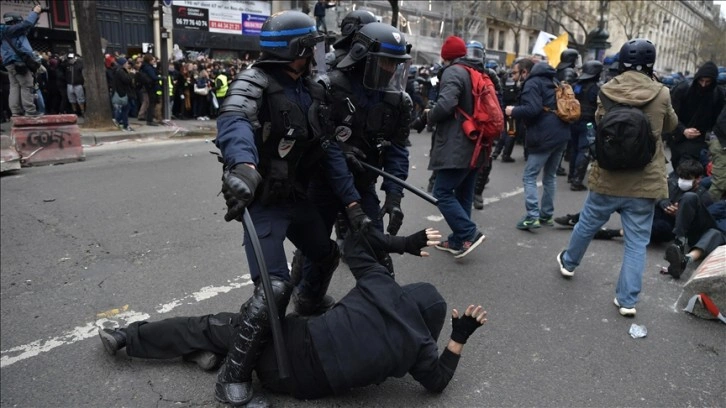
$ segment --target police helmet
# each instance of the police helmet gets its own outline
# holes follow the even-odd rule
[[[16,12],[8,12],[4,14],[3,15],[3,20],[4,24],[8,25],[12,25],[23,21],[23,18],[21,14]]]
[[[341,69],[351,68],[358,63],[365,61],[364,85],[370,89],[387,90],[391,87],[397,89],[402,86],[401,90],[405,89],[405,84],[411,57],[408,53],[410,47],[407,43],[404,35],[396,28],[387,24],[375,22],[364,25],[354,36],[348,55],[336,66]]]
[[[485,63],[485,67],[489,69],[496,70],[497,70],[499,66],[497,61],[495,60],[489,60]]]
[[[560,61],[555,69],[575,68],[577,61],[580,56],[577,50],[573,49],[567,49],[562,51],[560,55]]]
[[[474,59],[482,61],[486,60],[486,52],[482,43],[478,41],[472,41],[467,42],[466,46],[467,52],[466,57],[470,59]]]
[[[718,85],[726,85],[726,72],[719,72],[717,76],[717,77],[716,81]]]
[[[599,78],[603,70],[604,66],[600,61],[595,60],[589,61],[582,65],[582,73],[579,78],[580,80],[584,80],[592,78]]]
[[[644,71],[651,74],[656,57],[656,50],[654,45],[649,39],[634,39],[626,42],[621,48],[619,54],[619,71],[622,72],[628,70]]]
[[[347,14],[343,19],[340,25],[341,33],[342,37],[333,44],[334,49],[343,49],[347,50],[350,46],[353,36],[365,25],[376,21],[376,17],[372,12],[365,10],[354,10]]]
[[[261,55],[257,63],[288,63],[297,59],[312,57],[316,44],[324,41],[324,36],[317,31],[314,20],[307,15],[298,11],[282,11],[272,15],[263,23],[260,34],[260,41]]]

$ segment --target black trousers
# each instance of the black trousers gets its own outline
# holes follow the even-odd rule
[[[716,224],[711,215],[702,203],[698,194],[691,192],[687,192],[681,198],[678,203],[678,210],[676,214],[675,224],[673,232],[676,237],[686,237],[690,246],[699,240],[704,233],[711,228],[716,228]]]
[[[126,328],[127,339],[126,352],[128,356],[149,359],[167,359],[179,357],[199,350],[210,351],[220,355],[226,355],[231,345],[240,314],[234,313],[217,313],[219,314],[193,317],[176,317],[154,322],[134,322]],[[332,394],[316,351],[311,340],[307,324],[307,319],[288,315],[283,322],[283,336],[290,364],[291,378],[284,380],[280,378],[272,339],[268,342],[255,368],[260,380],[265,387],[275,392],[289,394],[301,399],[313,399]]]

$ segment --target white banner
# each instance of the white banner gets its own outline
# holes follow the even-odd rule
[[[544,50],[544,46],[558,36],[552,34],[541,31],[534,45],[532,50],[532,54],[534,55],[547,56]]]

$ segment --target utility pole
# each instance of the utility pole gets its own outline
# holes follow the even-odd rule
[[[169,34],[164,24],[164,7],[171,7],[172,0],[158,0],[159,27],[160,29],[160,56],[162,85],[162,114],[164,120],[169,120],[171,116],[170,110],[169,77],[168,42]]]

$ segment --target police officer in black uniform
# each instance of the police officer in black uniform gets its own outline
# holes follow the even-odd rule
[[[565,82],[573,86],[577,80],[578,76],[576,69],[577,62],[580,56],[577,50],[573,49],[567,49],[561,52],[560,61],[556,67],[557,79],[562,82]],[[563,157],[564,158],[568,153],[577,149],[576,133],[571,130],[570,135],[570,141]],[[563,176],[567,174],[560,161],[560,164],[557,170],[557,176]]]
[[[315,206],[306,195],[309,183],[316,178],[331,179],[330,188],[345,208],[352,228],[365,231],[370,220],[357,202],[360,198],[340,148],[327,137],[331,134],[321,124],[326,116],[325,89],[308,78],[316,45],[324,40],[310,17],[297,11],[284,11],[273,15],[263,24],[260,36],[261,55],[257,62],[239,74],[230,85],[218,119],[216,145],[221,150],[224,165],[223,192],[228,208],[225,220],[240,219],[245,208],[252,218],[271,279],[274,299],[280,312],[284,313],[292,291],[283,241],[287,238],[319,267],[310,271],[334,270],[339,260],[339,251]],[[225,363],[218,373],[215,394],[217,400],[234,405],[243,405],[252,398],[251,377],[253,367],[269,335],[269,317],[254,252],[251,247],[249,231],[245,230],[246,253],[252,278],[256,285],[253,296],[242,307],[242,313]],[[301,282],[319,282],[320,276],[302,275]],[[324,294],[307,293],[308,298],[321,299]],[[309,288],[321,288],[313,283]]]
[[[332,70],[348,54],[354,36],[363,26],[369,23],[376,22],[376,17],[372,12],[365,10],[354,10],[346,15],[341,22],[340,27],[342,37],[336,41],[333,45],[334,50],[326,55],[326,58],[328,71]]]
[[[573,88],[576,97],[580,103],[581,111],[580,119],[572,124],[571,129],[573,135],[572,144],[572,153],[570,157],[569,168],[569,173],[570,189],[573,191],[587,190],[583,183],[589,161],[589,143],[587,139],[587,124],[592,123],[594,130],[595,124],[595,112],[597,108],[597,98],[600,87],[599,85],[600,77],[604,67],[600,61],[594,60],[585,63],[582,67],[582,74],[574,85]]]
[[[395,235],[401,227],[404,215],[401,209],[403,187],[386,179],[380,185],[386,196],[382,209],[376,190],[377,175],[363,167],[359,162],[364,162],[406,181],[409,166],[408,151],[405,142],[409,134],[412,107],[410,99],[404,90],[410,56],[404,35],[388,24],[374,22],[364,25],[352,39],[350,51],[329,74],[320,77],[319,81],[327,88],[331,98],[331,115],[336,139],[345,153],[350,168],[355,178],[355,186],[361,196],[362,209],[372,220],[372,226],[382,232],[384,215],[389,214],[388,233]],[[341,204],[326,184],[317,181],[312,183],[310,195],[319,207],[330,233]],[[295,294],[295,310],[311,313],[321,313],[325,309],[309,310],[313,305]],[[393,267],[388,253],[380,253],[380,260],[393,274]],[[302,260],[296,255],[293,265],[293,277]],[[312,266],[310,260],[304,260],[303,277]]]

